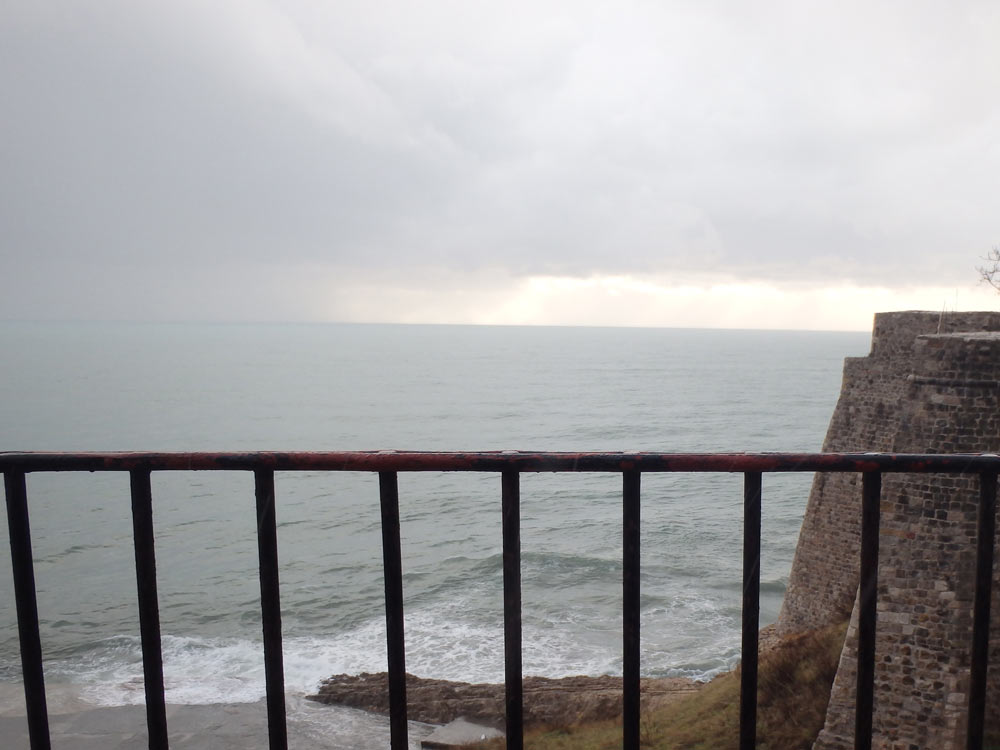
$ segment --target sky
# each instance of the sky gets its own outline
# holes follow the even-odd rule
[[[322,321],[655,326],[867,330],[876,311],[896,309],[998,309],[1000,295],[978,281],[976,267],[1000,239],[1000,3],[968,1],[725,2],[721,0],[443,2],[204,0],[5,1],[0,14],[0,320]]]

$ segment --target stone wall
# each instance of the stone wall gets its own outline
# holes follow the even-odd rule
[[[964,746],[978,485],[976,477],[886,474],[883,479],[876,665],[875,747],[897,750],[920,748],[947,750]],[[913,453],[1000,452],[1000,333],[1000,313],[906,313],[877,314],[870,356],[846,360],[842,392],[823,447],[825,451],[879,451]],[[823,732],[814,747],[824,750],[853,747],[856,611],[851,615],[857,595],[860,503],[860,482],[854,476],[820,475],[814,482],[778,627],[783,634],[816,627],[852,617]],[[1000,601],[994,609],[991,664],[1000,660]],[[998,672],[991,669],[992,696],[1000,695]]]
[[[926,346],[917,342],[920,335],[976,331],[1000,331],[1000,313],[963,313],[897,312],[876,314],[870,355],[845,360],[841,394],[821,450],[828,452],[899,452],[900,420],[915,394],[911,392],[915,358],[921,357]],[[779,634],[804,631],[847,619],[852,609],[858,584],[858,556],[860,533],[860,481],[855,475],[821,474],[814,480],[778,625]],[[932,452],[943,452],[947,449],[927,447]]]

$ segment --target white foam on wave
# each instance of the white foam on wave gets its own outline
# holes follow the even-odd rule
[[[471,611],[459,599],[430,608],[407,611],[405,621],[407,671],[420,676],[472,682],[502,682],[504,673],[502,615],[498,610],[493,620]],[[246,638],[207,638],[166,636],[162,639],[166,697],[169,703],[196,704],[258,701],[265,695],[262,642]],[[712,602],[696,597],[678,598],[675,612],[655,608],[643,614],[643,671],[648,674],[678,674],[702,679],[731,666],[734,657],[731,615],[720,613]],[[621,636],[618,624],[587,621],[585,612],[577,609],[552,620],[525,619],[523,627],[523,673],[556,677],[574,674],[621,674]],[[387,667],[384,619],[374,618],[353,629],[330,636],[285,636],[283,647],[286,692],[301,695],[312,693],[323,679],[334,674],[384,671]],[[140,639],[122,636],[101,641],[72,656],[47,662],[47,670],[55,681],[78,684],[85,699],[100,705],[126,705],[144,703]],[[683,635],[680,623],[695,616],[702,624],[698,635]]]
[[[685,677],[698,680],[707,680],[722,672],[734,669],[739,658],[741,619],[740,610],[735,606],[726,608],[716,598],[708,597],[691,587],[670,596],[668,603],[645,610],[641,616],[643,658],[648,672],[659,675]]]
[[[191,637],[163,636],[162,642],[166,702],[184,704],[203,704],[225,702],[241,703],[258,701],[264,694],[264,674],[260,643],[236,639],[206,639]],[[142,704],[144,699],[141,645],[139,639],[131,636],[122,636],[96,642],[92,647],[71,657],[47,662],[46,673],[58,681],[78,684],[83,698],[95,704],[108,706]]]
[[[167,703],[186,704],[238,703],[259,701],[266,693],[261,642],[244,639],[209,639],[167,636],[163,638],[164,679]],[[466,623],[441,623],[434,617],[417,614],[407,619],[407,671],[423,676],[466,681],[503,681],[503,636],[493,629],[487,629]],[[283,644],[286,692],[303,695],[314,692],[321,681],[333,674],[383,671],[387,668],[384,622],[374,620],[354,630],[332,638],[285,638]],[[130,637],[120,637],[96,644],[88,651],[68,659],[49,661],[46,669],[50,680],[78,684],[83,700],[103,706],[143,704],[144,698],[140,640]],[[525,632],[526,673],[559,675],[560,651],[552,638]],[[604,661],[596,659],[581,671],[599,673],[606,670]]]
[[[262,644],[259,640],[163,636],[162,643],[165,695],[167,703],[186,704],[242,703],[255,702],[266,696]],[[138,638],[122,636],[98,642],[86,651],[65,659],[46,662],[47,676],[56,681],[77,684],[84,699],[97,705],[127,705],[144,703],[141,644]],[[284,638],[283,655],[286,692],[303,695],[315,691],[320,680],[337,672],[381,671],[386,669],[384,627],[372,622],[353,633],[334,638]]]

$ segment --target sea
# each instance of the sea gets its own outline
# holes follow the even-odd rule
[[[705,452],[819,451],[839,391],[843,358],[867,353],[868,333],[640,328],[323,324],[6,323],[0,325],[0,451],[484,450]],[[305,712],[335,747],[355,747],[358,733],[388,734],[385,722],[302,702],[327,675],[385,670],[385,631],[377,477],[363,473],[278,472],[276,487],[285,677],[292,712]],[[153,501],[166,697],[177,704],[254,703],[264,695],[253,476],[245,472],[166,472],[153,474]],[[71,693],[80,706],[113,706],[144,702],[127,474],[29,474],[28,497],[46,682],[52,689]],[[419,676],[478,682],[503,680],[500,478],[496,475],[427,473],[399,475],[407,670]],[[613,474],[526,474],[521,477],[524,673],[551,676],[621,674],[621,476]],[[703,679],[733,667],[740,654],[742,476],[726,474],[683,475],[645,474],[642,481],[642,673]],[[811,482],[808,475],[764,475],[761,624],[777,619]],[[0,523],[0,681],[2,701],[19,701],[20,662],[6,524]]]

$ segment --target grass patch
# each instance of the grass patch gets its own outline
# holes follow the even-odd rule
[[[787,638],[773,650],[761,656],[758,677],[758,750],[809,750],[823,724],[832,683],[837,670],[846,628],[845,624]],[[728,750],[738,748],[740,675],[738,669],[716,678],[696,692],[658,710],[643,714],[640,725],[640,743],[649,750]],[[608,721],[565,727],[535,728],[526,732],[525,745],[528,750],[616,750],[622,746],[621,723]],[[478,747],[498,750],[505,745],[500,741]]]

